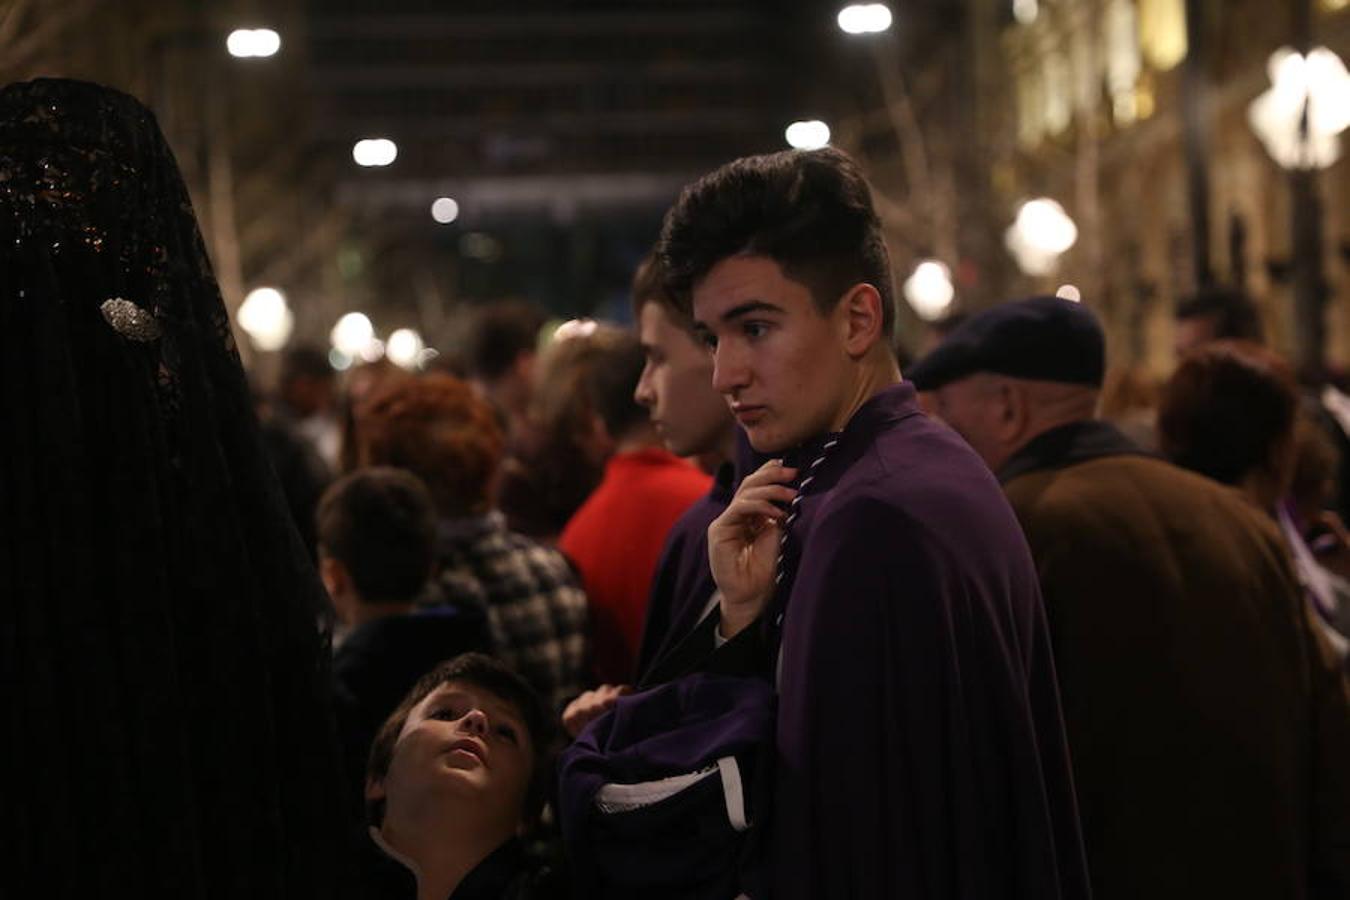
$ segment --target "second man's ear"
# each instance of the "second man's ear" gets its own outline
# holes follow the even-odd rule
[[[868,353],[877,342],[883,338],[884,322],[883,300],[875,287],[866,283],[860,283],[852,286],[841,298],[837,309],[843,329],[844,347],[849,356],[860,357]]]

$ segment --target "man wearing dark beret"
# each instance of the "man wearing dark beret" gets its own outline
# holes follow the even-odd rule
[[[908,372],[940,417],[962,434],[997,475],[1026,532],[1037,565],[1051,630],[1094,893],[1098,900],[1122,898],[1261,897],[1350,897],[1350,709],[1345,682],[1313,621],[1275,528],[1236,493],[1142,453],[1110,424],[1093,419],[1104,368],[1104,343],[1099,325],[1087,307],[1057,297],[1040,297],[998,307],[972,317]]]

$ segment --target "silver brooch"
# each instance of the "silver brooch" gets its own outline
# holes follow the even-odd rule
[[[129,339],[141,342],[150,342],[159,338],[161,334],[160,325],[150,313],[133,303],[121,298],[113,298],[105,301],[100,308],[103,316],[113,329]]]

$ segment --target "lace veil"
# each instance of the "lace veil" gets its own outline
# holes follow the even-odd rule
[[[5,775],[0,895],[27,884],[35,896],[290,898],[335,896],[335,855],[346,823],[328,701],[322,594],[266,458],[224,309],[181,177],[150,112],[130,97],[92,84],[41,79],[0,89],[0,717],[0,758]]]

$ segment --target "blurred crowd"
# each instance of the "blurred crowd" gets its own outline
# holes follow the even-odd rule
[[[888,263],[861,174],[831,149],[741,160],[687,189],[632,280],[632,327],[580,319],[555,328],[525,302],[478,308],[464,342],[421,372],[373,362],[337,374],[317,347],[284,350],[275,387],[248,384],[172,157],[139,103],[89,84],[37,82],[0,91],[0,331],[3,335],[0,582],[11,768],[21,774],[4,872],[47,880],[43,896],[74,896],[101,882],[140,896],[591,897],[1345,897],[1350,889],[1350,530],[1350,389],[1333,372],[1296,373],[1266,341],[1255,304],[1236,290],[1204,290],[1176,309],[1176,368],[1165,381],[1110,359],[1091,298],[1025,297],[938,323],[903,376],[895,363]]]

